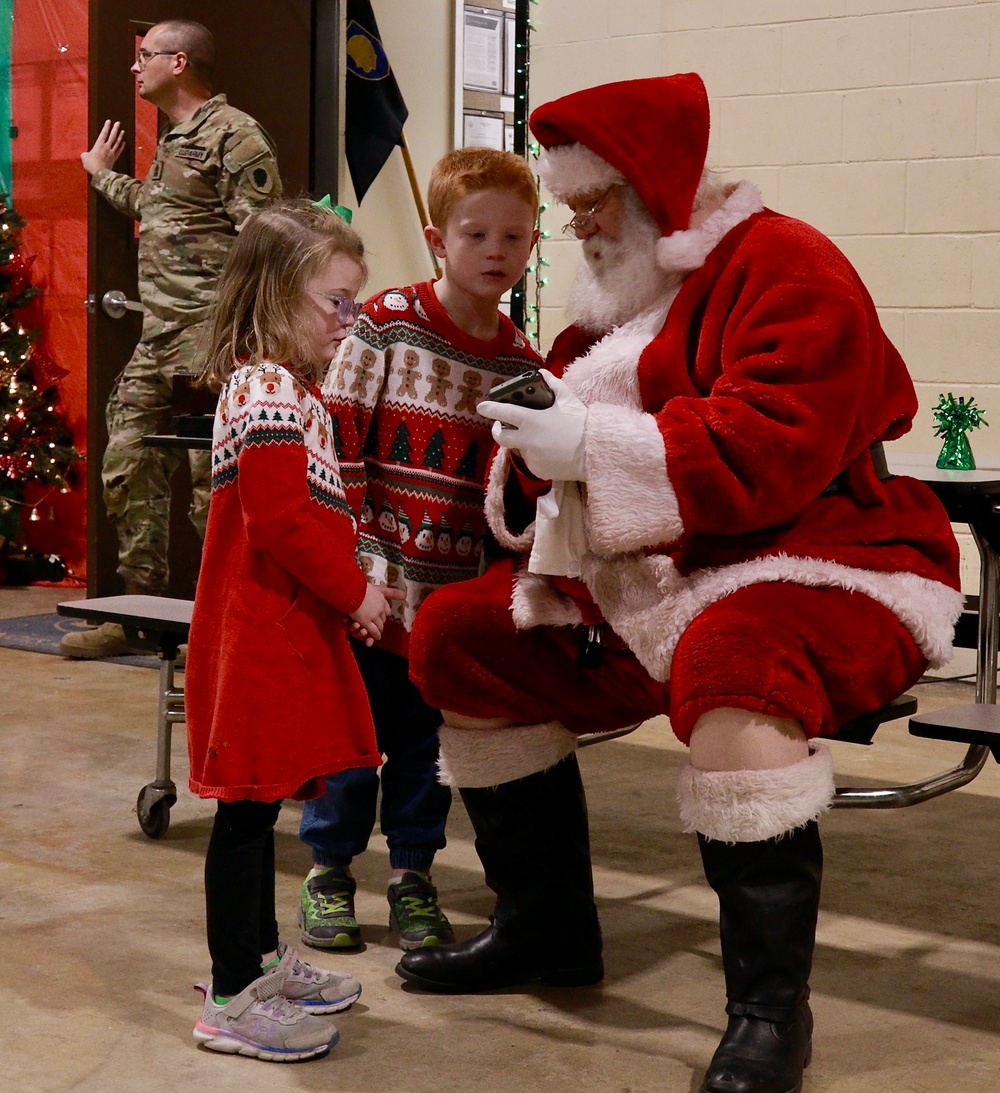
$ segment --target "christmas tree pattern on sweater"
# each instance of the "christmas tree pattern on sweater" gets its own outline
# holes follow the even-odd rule
[[[359,519],[359,560],[373,580],[403,589],[407,597],[392,614],[401,631],[409,632],[416,609],[434,588],[477,575],[485,536],[484,479],[492,446],[491,423],[476,411],[493,386],[538,365],[538,356],[506,316],[501,315],[498,337],[485,343],[456,328],[427,283],[382,292],[367,302],[328,375],[323,389],[337,427],[341,471],[348,499]],[[382,644],[405,653],[405,633],[387,634]]]

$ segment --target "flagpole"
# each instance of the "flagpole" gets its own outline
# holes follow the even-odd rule
[[[417,209],[422,229],[428,226],[428,219],[418,184],[412,160],[406,140],[405,135],[401,129],[399,137],[399,141],[411,189]],[[432,262],[435,276],[440,277],[441,273],[436,256],[427,242],[428,249]]]

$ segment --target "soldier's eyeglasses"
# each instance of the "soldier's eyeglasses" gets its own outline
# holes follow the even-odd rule
[[[344,325],[355,320],[360,310],[360,306],[354,298],[324,293],[312,290],[307,290],[314,295],[329,300],[336,309],[336,319],[340,325]]]
[[[136,54],[135,63],[140,69],[144,69],[152,57],[163,55],[176,56],[179,51],[150,51],[143,48],[139,48]]]
[[[561,230],[563,234],[573,236],[577,231],[589,232],[593,229],[595,218],[612,192],[621,183],[613,183],[608,189],[604,191],[588,209],[577,212],[567,224],[563,226]]]

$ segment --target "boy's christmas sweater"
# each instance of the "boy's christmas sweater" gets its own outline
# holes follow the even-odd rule
[[[383,646],[404,656],[415,611],[434,588],[478,575],[486,525],[483,509],[486,466],[492,449],[491,422],[477,414],[477,407],[494,385],[538,365],[539,357],[503,313],[497,338],[483,342],[457,328],[437,299],[431,282],[381,292],[365,304],[323,386],[334,422],[336,444],[347,498],[359,517],[358,562],[373,581],[405,590],[406,600],[393,602],[393,613],[382,640]]]

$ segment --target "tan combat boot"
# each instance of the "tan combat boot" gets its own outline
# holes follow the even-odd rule
[[[77,659],[98,659],[124,655],[129,649],[122,626],[108,621],[93,629],[65,634],[60,641],[60,655]]]

